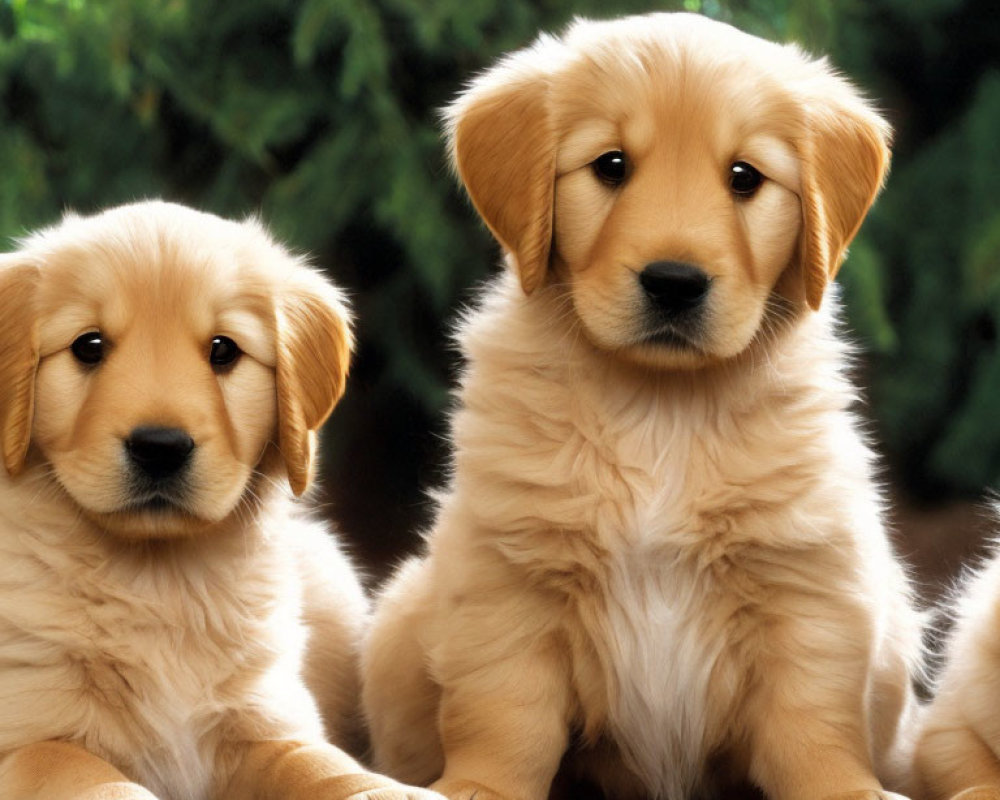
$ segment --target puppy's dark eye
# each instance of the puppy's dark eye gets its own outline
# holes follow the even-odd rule
[[[217,336],[212,339],[210,354],[210,363],[218,371],[233,364],[238,359],[242,352],[233,340],[224,336]]]
[[[592,164],[595,175],[601,180],[611,186],[618,186],[624,182],[628,174],[628,162],[624,153],[618,150],[605,153],[598,157]]]
[[[738,161],[731,166],[729,178],[729,185],[733,194],[742,199],[746,199],[754,195],[764,180],[764,176],[754,167],[746,162]]]
[[[87,365],[96,365],[104,359],[104,341],[100,332],[93,331],[81,335],[71,343],[71,352],[80,363]]]

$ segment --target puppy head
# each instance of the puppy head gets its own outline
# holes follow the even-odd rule
[[[168,537],[208,530],[241,513],[241,505],[252,502],[271,472],[285,472],[294,493],[301,494],[310,482],[317,431],[343,392],[351,344],[346,306],[340,292],[270,239],[256,221],[237,223],[175,205],[153,202],[120,207],[90,218],[68,216],[61,224],[27,238],[21,251],[0,260],[0,382],[13,390],[0,393],[0,430],[4,467],[14,477],[21,471],[32,445],[85,516],[122,537]]]
[[[553,282],[568,290],[581,327],[595,345],[633,360],[663,366],[695,367],[737,355],[751,344],[770,313],[817,309],[881,183],[888,165],[888,126],[851,87],[822,62],[701,17],[684,14],[656,14],[607,22],[577,21],[562,38],[542,37],[532,46],[510,56],[475,81],[446,113],[453,163],[478,211],[507,253],[526,294]]]

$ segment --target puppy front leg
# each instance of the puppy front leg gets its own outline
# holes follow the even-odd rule
[[[0,796],[5,800],[157,800],[148,790],[130,781],[112,765],[81,747],[70,743],[58,741],[45,741],[23,747],[6,755],[0,762]]]
[[[818,609],[807,599],[796,601],[804,613],[775,626],[774,637],[769,643],[756,688],[747,709],[750,734],[750,776],[771,800],[874,800],[898,796],[885,791],[875,775],[869,750],[871,719],[866,707],[870,662],[870,623],[865,613],[849,608],[833,609],[836,619]]]
[[[1000,800],[1000,761],[975,730],[960,722],[943,726],[935,720],[928,724],[918,744],[916,758],[916,774],[922,790],[921,796],[929,800],[947,800],[954,797],[963,800]]]
[[[344,800],[348,798],[372,800],[442,800],[431,791],[406,786],[383,776],[368,772],[349,756],[334,746],[323,743],[309,744],[286,740],[244,742],[227,747],[227,756],[236,760],[236,769],[218,800]]]
[[[441,738],[445,756],[445,772],[432,788],[454,800],[545,800],[568,743],[569,733],[570,688],[568,676],[557,646],[551,642],[494,662],[480,665],[473,674],[444,687],[439,715]]]
[[[850,724],[842,730],[836,730],[838,723],[823,718],[823,708],[810,711],[790,712],[776,710],[760,723],[773,729],[769,732],[757,736],[754,747],[752,776],[771,800],[875,800],[892,796],[885,792],[874,774],[863,746],[858,727]]]

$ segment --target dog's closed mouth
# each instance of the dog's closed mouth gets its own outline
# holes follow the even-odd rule
[[[145,512],[150,513],[186,513],[186,509],[174,498],[158,493],[139,500],[134,500],[128,503],[123,510],[128,512],[139,513]]]
[[[664,345],[686,350],[692,350],[701,352],[701,348],[693,341],[689,335],[677,331],[674,327],[668,326],[652,333],[646,335],[640,340],[640,344],[657,345]]]

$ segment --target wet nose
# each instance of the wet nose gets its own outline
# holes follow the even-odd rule
[[[125,443],[126,451],[131,462],[140,472],[152,479],[158,480],[170,477],[181,471],[187,464],[194,446],[193,440],[183,429],[155,426],[144,426],[133,429]]]
[[[700,268],[683,262],[671,261],[656,261],[646,265],[639,275],[640,284],[653,305],[660,310],[669,314],[674,314],[693,309],[701,305],[708,292],[710,279]]]

